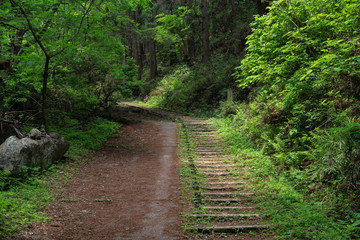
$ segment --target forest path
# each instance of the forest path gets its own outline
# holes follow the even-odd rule
[[[120,133],[110,138],[74,176],[64,187],[64,191],[57,196],[57,201],[49,207],[47,214],[53,220],[49,222],[38,224],[22,235],[19,239],[69,239],[73,240],[148,239],[165,240],[182,239],[183,233],[181,228],[179,194],[179,162],[177,158],[177,128],[174,122],[162,120],[156,116],[133,109],[117,114],[128,119],[130,123],[120,127]]]

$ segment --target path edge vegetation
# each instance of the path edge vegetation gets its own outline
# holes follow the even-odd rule
[[[101,147],[108,137],[118,133],[120,124],[100,117],[90,119],[87,123],[83,124],[72,118],[64,117],[57,124],[53,125],[51,131],[57,132],[66,138],[70,143],[70,148],[61,161],[52,164],[49,169],[42,171],[36,168],[24,169],[32,173],[25,177],[10,177],[6,171],[0,171],[0,239],[10,239],[25,230],[33,224],[38,222],[42,222],[52,220],[44,214],[49,205],[55,201],[56,194],[61,193],[63,184],[70,180],[80,167],[90,159],[93,152]]]
[[[249,185],[256,193],[256,201],[263,206],[272,222],[272,229],[277,232],[280,239],[353,239],[358,237],[359,224],[358,220],[349,218],[345,219],[340,218],[339,214],[347,214],[340,209],[351,212],[350,207],[351,201],[342,194],[340,194],[330,187],[326,187],[312,195],[309,190],[299,188],[293,179],[289,178],[289,171],[282,172],[273,162],[270,155],[264,154],[263,149],[255,146],[244,130],[245,127],[235,128],[233,121],[229,118],[211,118],[220,135],[228,145],[228,149],[235,155],[235,161],[243,167],[248,169],[247,174],[249,178]],[[301,182],[300,178],[294,174],[298,181]],[[310,185],[309,188],[314,187]]]
[[[271,222],[269,231],[277,232],[277,239],[353,239],[358,237],[359,222],[354,219],[340,220],[338,214],[339,208],[350,204],[348,199],[330,188],[325,189],[316,196],[300,189],[297,189],[287,176],[287,172],[281,173],[268,155],[264,154],[263,149],[256,147],[251,141],[244,131],[244,129],[234,128],[234,124],[230,118],[225,118],[213,117],[209,119],[212,122],[227,145],[228,150],[235,156],[234,161],[242,167],[248,170],[244,172],[249,180],[249,188],[256,192],[255,201],[262,206]],[[184,211],[179,214],[182,216],[182,226],[186,237],[191,238],[196,230],[189,219],[189,216],[194,209],[196,203],[195,192],[201,182],[201,178],[194,173],[189,160],[193,155],[193,147],[191,142],[187,137],[187,130],[178,121],[178,129],[179,139],[178,143],[181,168],[180,172],[181,180],[180,194],[181,203],[184,207]]]
[[[205,186],[205,178],[197,172],[191,160],[195,158],[194,148],[194,144],[189,137],[189,130],[184,126],[183,122],[177,119],[178,133],[178,156],[180,163],[180,203],[182,206],[182,212],[180,212],[184,237],[187,239],[194,239],[194,237],[202,237],[203,234],[198,232],[198,228],[193,224],[193,219],[191,219],[191,214],[196,210],[197,200],[198,202],[197,194],[201,191],[201,187]]]

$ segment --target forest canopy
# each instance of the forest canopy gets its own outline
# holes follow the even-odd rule
[[[136,78],[137,74],[137,68],[132,57],[127,55],[126,37],[123,30],[128,28],[134,21],[127,15],[138,6],[148,6],[146,1],[70,1],[1,1],[0,16],[0,30],[1,34],[0,45],[1,61],[8,71],[0,71],[1,77],[0,91],[1,119],[8,118],[18,118],[20,112],[28,118],[20,121],[40,122],[47,125],[46,112],[48,108],[70,114],[74,112],[97,112],[106,107],[116,98],[132,96],[138,90],[141,80]],[[37,115],[40,109],[43,113],[42,117]],[[34,110],[34,114],[22,111]]]
[[[48,119],[48,114],[58,113],[81,116],[100,113],[120,98],[146,97],[156,84],[156,78],[164,75],[175,66],[185,64],[190,66],[209,62],[215,56],[239,55],[245,47],[245,39],[250,31],[249,25],[255,13],[264,13],[267,3],[260,0],[254,1],[216,1],[212,0],[192,1],[151,1],[145,0],[119,1],[87,0],[73,1],[69,0],[31,1],[8,0],[0,2],[0,60],[1,64],[0,77],[0,119],[10,121],[17,120],[24,123],[44,124],[46,129],[53,118]],[[218,82],[209,97],[216,96],[216,92],[234,84],[231,77],[226,82]],[[194,91],[199,91],[198,86]]]

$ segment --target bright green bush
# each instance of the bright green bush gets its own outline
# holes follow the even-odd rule
[[[359,177],[349,173],[346,169],[355,165],[355,153],[352,146],[358,146],[358,142],[346,132],[353,130],[355,125],[349,130],[345,123],[357,116],[360,112],[360,59],[358,47],[360,39],[360,28],[359,19],[360,3],[355,0],[312,0],[308,1],[300,0],[279,0],[273,2],[268,14],[257,18],[252,25],[254,31],[248,38],[248,53],[237,69],[236,75],[240,87],[248,89],[250,104],[245,110],[247,117],[244,123],[251,138],[261,146],[265,143],[264,148],[265,152],[274,156],[274,163],[286,171],[292,168],[301,170],[309,168],[319,170],[310,172],[324,179],[330,177],[334,177],[357,184]],[[336,164],[325,164],[330,152],[337,152]],[[340,149],[341,153],[336,151],[329,151],[328,147]]]

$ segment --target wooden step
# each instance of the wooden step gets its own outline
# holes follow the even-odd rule
[[[228,172],[228,169],[224,168],[199,168],[197,169],[201,172]]]
[[[196,227],[197,231],[202,232],[215,232],[222,233],[220,232],[229,233],[245,232],[252,231],[256,231],[266,229],[270,227],[270,225],[266,225],[262,224],[264,225],[244,225],[224,226],[198,226]]]
[[[205,187],[202,189],[207,190],[214,190],[212,191],[219,190],[227,191],[232,190],[239,190],[243,187],[239,186],[223,186],[225,187],[217,186],[208,186],[210,187]]]
[[[232,182],[228,181],[230,182],[209,182],[208,185],[214,186],[218,185],[222,186],[231,185],[240,185],[247,184],[247,182],[240,181],[238,182]]]
[[[261,216],[261,214],[193,214],[189,216],[195,218],[217,218],[221,219],[236,218],[260,218]]]
[[[195,154],[205,156],[203,155],[208,156],[216,156],[221,155],[225,155],[228,153],[223,152],[207,151],[202,151],[204,152],[200,151],[195,151]]]
[[[214,131],[212,130],[210,131],[211,130],[208,131],[204,129],[201,129],[201,132],[200,129],[196,129],[198,130],[190,130],[192,134],[194,134],[196,136],[208,136],[208,135],[212,136],[216,136],[219,134],[215,131],[217,130]]]
[[[234,179],[232,175],[227,175],[229,176],[209,176],[207,179],[208,182],[212,182],[227,181],[233,181]],[[244,180],[248,180],[250,178],[242,176],[243,181]]]
[[[212,157],[206,156],[198,156],[197,160],[195,161],[199,164],[233,164],[232,159],[231,159],[224,157],[218,156]]]
[[[234,166],[231,164],[197,164],[197,167],[206,169],[207,168],[222,168],[220,167],[227,168],[231,168]]]
[[[217,203],[221,204],[222,202],[222,204],[231,203],[239,203],[246,202],[250,202],[253,200],[250,198],[223,198],[219,199],[201,199],[202,202],[207,203]]]
[[[208,165],[212,163],[219,165],[223,163],[222,161],[215,160],[213,161],[205,161],[207,162],[201,161],[195,161],[196,165],[196,166],[200,166],[202,164],[207,164]]]
[[[221,162],[225,163],[225,161],[232,161],[232,159],[228,157],[223,156],[209,155],[204,155],[202,156],[198,156],[199,161],[214,161],[212,160],[223,161]]]
[[[254,196],[254,193],[247,193],[231,192],[219,192],[215,193],[211,192],[205,192],[201,193],[201,196],[206,196],[211,197],[209,196],[216,197],[227,197],[244,196]]]
[[[219,173],[211,172],[203,172],[201,173],[207,176],[228,176],[232,174],[229,172],[217,172]]]
[[[201,121],[196,121],[182,120],[185,125],[194,126],[208,126],[213,124],[207,122]]]
[[[205,139],[207,140],[201,139],[202,140],[198,139],[191,139],[194,140],[195,147],[197,145],[211,145],[215,147],[219,147],[222,146],[222,142],[218,139],[217,140],[211,139]]]
[[[188,130],[190,130],[190,131],[198,133],[214,133],[218,130],[214,129],[204,129],[196,128],[192,128]]]
[[[256,209],[253,207],[236,206],[226,206],[218,205],[216,206],[203,206],[202,208],[205,210],[247,210]]]
[[[198,148],[214,148],[222,146],[218,144],[213,144],[205,143],[203,144],[195,144],[195,147]]]

